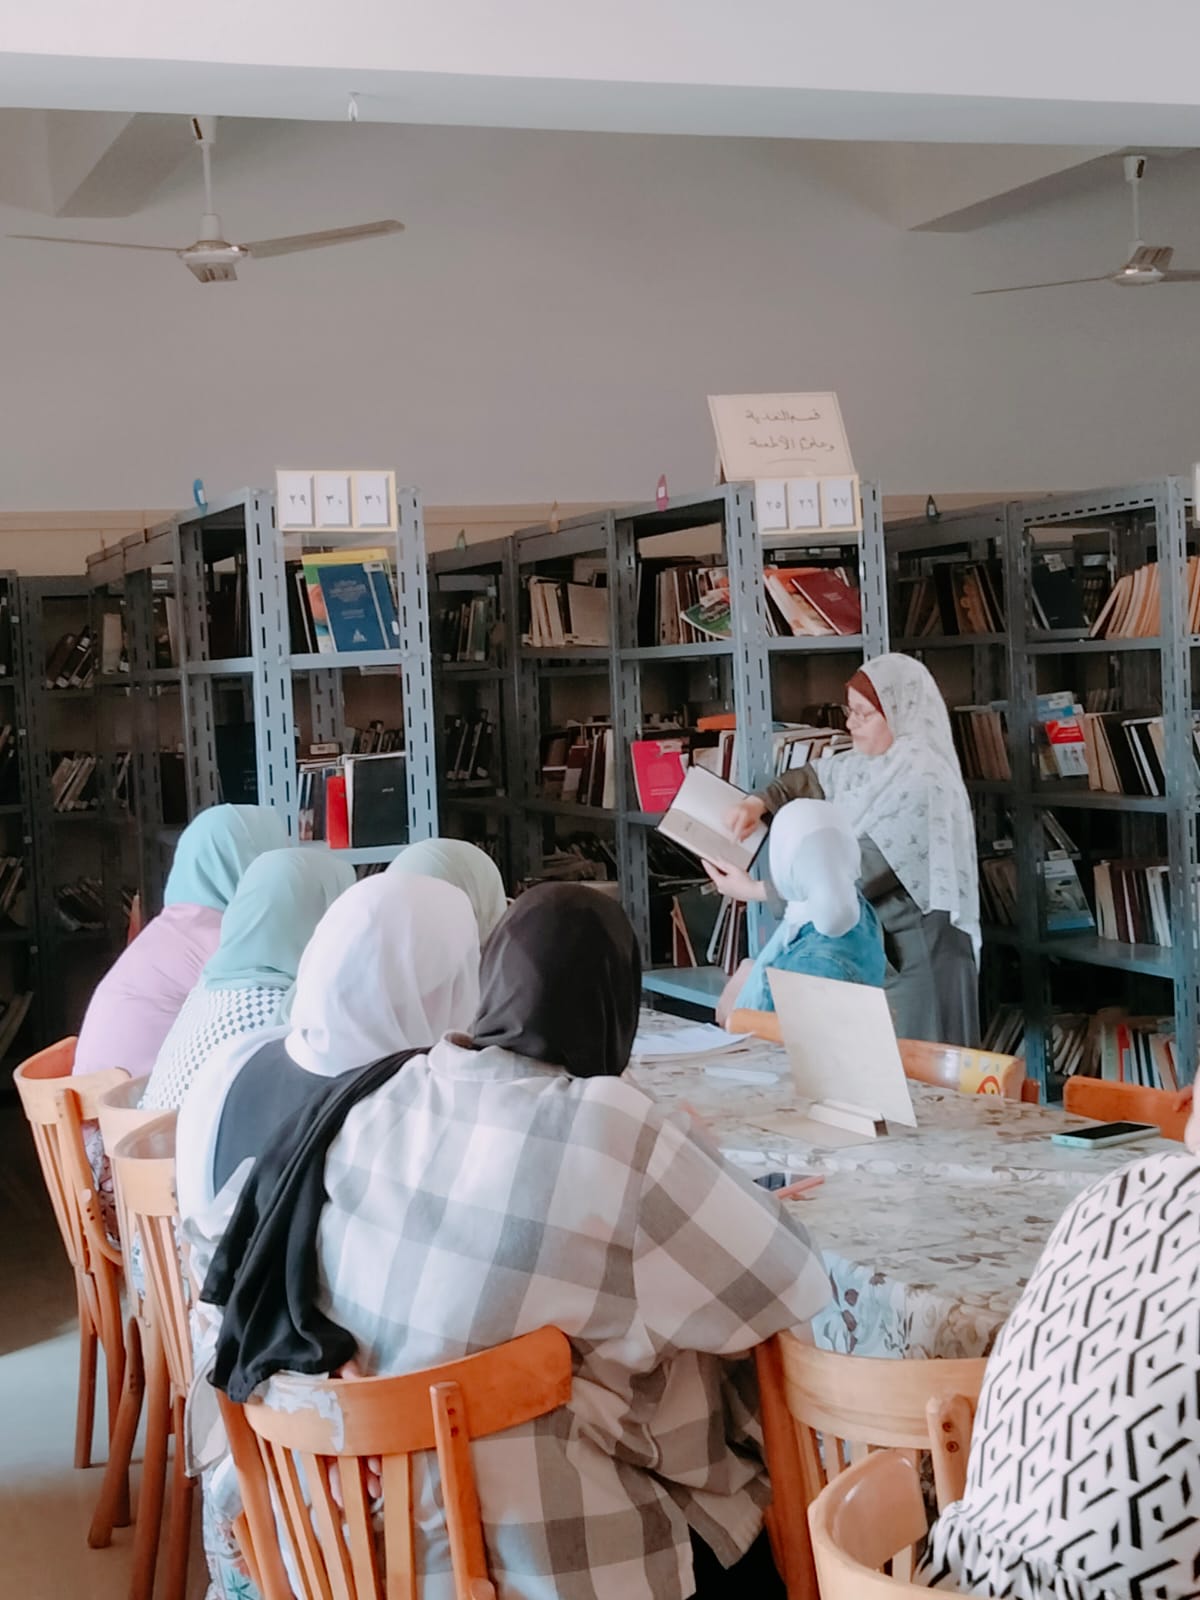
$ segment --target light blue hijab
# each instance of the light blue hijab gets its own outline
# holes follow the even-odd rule
[[[295,981],[300,958],[317,925],[334,901],[356,882],[354,868],[331,850],[313,846],[265,851],[247,867],[223,917],[219,947],[204,967],[200,982],[205,989],[291,988]]]
[[[223,804],[203,810],[185,828],[177,844],[172,866],[164,891],[164,906],[189,905],[209,907],[224,913],[247,867],[264,852],[282,849],[289,845],[286,827],[276,812],[263,806]]]
[[[508,907],[503,878],[494,861],[480,848],[466,841],[456,839],[434,838],[413,843],[398,854],[387,869],[388,874],[421,876],[448,883],[463,891],[470,901],[478,923],[480,944],[484,944]]]

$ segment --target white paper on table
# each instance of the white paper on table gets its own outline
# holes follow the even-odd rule
[[[724,1053],[744,1048],[750,1035],[730,1033],[719,1027],[707,1024],[685,1024],[669,1030],[635,1035],[632,1054],[643,1061],[667,1060]]]

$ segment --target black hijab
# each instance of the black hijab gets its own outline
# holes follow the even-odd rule
[[[525,892],[502,918],[484,948],[480,972],[481,1000],[471,1035],[476,1047],[498,1046],[565,1069],[575,1077],[618,1076],[627,1066],[637,1026],[641,984],[641,958],[633,928],[620,906],[599,890],[579,885],[541,884]]]

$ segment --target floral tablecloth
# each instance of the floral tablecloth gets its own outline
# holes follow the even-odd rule
[[[700,1114],[725,1156],[750,1172],[821,1172],[826,1181],[810,1200],[793,1204],[826,1257],[834,1299],[814,1325],[818,1342],[828,1348],[875,1356],[975,1357],[988,1353],[1060,1215],[1080,1188],[1124,1164],[1154,1151],[1178,1149],[1158,1137],[1098,1151],[1075,1150],[1051,1144],[1050,1133],[1086,1122],[1056,1109],[911,1085],[917,1129],[897,1128],[884,1139],[824,1150],[797,1131],[801,1112],[782,1047],[752,1040],[744,1050],[707,1058],[632,1063],[630,1075],[665,1105],[686,1106]],[[678,1029],[678,1020],[646,1010],[638,1028],[642,1037]]]

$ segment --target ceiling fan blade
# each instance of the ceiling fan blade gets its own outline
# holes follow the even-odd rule
[[[7,234],[8,238],[77,245],[178,254],[177,248],[116,241],[105,241],[74,238],[63,236],[50,236],[19,234]]]
[[[1174,252],[1173,247],[1167,246],[1139,245],[1133,252],[1123,270],[1127,272],[1132,271],[1152,272],[1156,270],[1164,274],[1168,271]]]
[[[1200,270],[1180,269],[1176,270],[1172,269],[1164,272],[1162,282],[1200,282]]]
[[[1049,282],[1012,286],[1003,288],[974,291],[975,295],[983,295],[1002,294],[1053,287],[1072,286],[1082,284],[1106,282],[1110,281],[1110,275],[1106,275],[1068,280],[1057,280]]]
[[[247,244],[242,247],[256,259],[314,249],[367,238],[397,233],[404,230],[404,224],[393,218],[354,226],[264,240]]]

